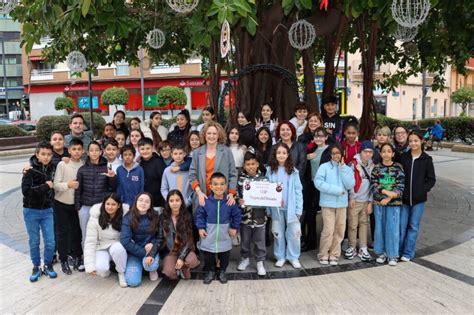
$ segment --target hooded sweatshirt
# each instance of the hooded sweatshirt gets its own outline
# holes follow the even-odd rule
[[[126,169],[125,165],[121,165],[121,166],[117,168],[117,175],[118,187],[117,192],[121,198],[123,204],[133,205],[134,201],[136,197],[139,193],[144,192],[144,181],[145,181],[143,168],[135,161],[130,171]]]

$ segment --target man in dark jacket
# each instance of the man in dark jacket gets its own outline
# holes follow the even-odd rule
[[[39,230],[42,231],[44,246],[44,273],[51,278],[56,278],[57,275],[52,266],[52,262],[55,249],[54,228],[54,213],[52,207],[54,192],[53,188],[54,168],[51,163],[53,152],[52,146],[46,142],[42,142],[37,146],[36,153],[30,160],[31,168],[25,172],[22,179],[23,207],[23,214],[25,223],[29,238],[29,243],[31,259],[33,264],[33,269],[29,281],[34,282],[38,280],[42,273],[41,267],[40,244]]]

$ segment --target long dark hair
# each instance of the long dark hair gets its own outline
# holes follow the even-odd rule
[[[122,220],[123,216],[123,209],[121,200],[118,194],[114,193],[109,193],[103,198],[102,203],[100,208],[99,223],[100,227],[104,230],[110,225],[111,225],[113,229],[119,232],[121,231]],[[105,210],[105,206],[108,199],[111,199],[116,202],[119,206],[115,215],[112,219],[109,215]]]
[[[272,172],[277,172],[278,170],[279,164],[276,157],[278,148],[282,147],[286,149],[288,154],[288,157],[284,164],[285,170],[288,175],[292,174],[294,170],[294,164],[292,160],[291,155],[290,148],[285,143],[279,142],[274,146],[269,159],[269,165]]]
[[[150,120],[149,127],[151,131],[153,141],[153,145],[155,150],[158,151],[158,149],[159,143],[163,140],[157,130],[153,127],[152,122],[153,119],[156,115],[160,115],[161,117],[161,113],[157,111],[155,111],[150,114]]]
[[[139,223],[140,214],[137,205],[138,198],[143,195],[147,195],[151,200],[150,206],[145,215],[147,216],[150,221],[150,225],[149,230],[150,233],[156,233],[158,225],[159,219],[157,212],[153,209],[153,198],[148,192],[144,192],[137,195],[133,204],[130,211],[130,224],[131,230],[135,232],[138,227]]]
[[[271,132],[269,128],[264,126],[259,128],[256,134],[256,146],[258,150],[263,152],[264,151],[268,150],[271,147],[272,143],[272,137]],[[259,134],[266,131],[269,136],[267,143],[262,143],[259,139]]]
[[[177,195],[181,200],[181,206],[177,217],[176,228],[177,233],[176,234],[175,244],[177,244],[180,248],[186,244],[186,245],[192,249],[194,249],[194,245],[192,233],[192,223],[190,214],[187,210],[183,196],[180,191],[176,189],[169,191],[164,209],[162,216],[163,221],[162,224],[165,235],[168,236],[170,232],[170,225],[172,222],[172,211],[169,205],[169,201],[172,196]],[[183,235],[185,239],[182,239]]]

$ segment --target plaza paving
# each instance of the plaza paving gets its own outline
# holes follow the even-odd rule
[[[22,167],[27,161],[26,157],[6,158],[0,159],[0,265],[1,293],[0,313],[41,313],[54,314],[73,313],[78,314],[101,313],[145,314],[220,313],[372,313],[472,313],[473,306],[474,264],[474,215],[472,209],[474,202],[474,155],[441,150],[433,153],[438,181],[429,198],[423,219],[418,245],[418,258],[409,263],[400,263],[397,267],[377,266],[373,263],[362,263],[357,258],[352,261],[342,259],[339,267],[321,267],[316,261],[316,251],[305,252],[301,258],[303,269],[297,272],[288,265],[281,269],[274,267],[271,253],[267,254],[268,276],[260,280],[252,268],[242,273],[234,270],[239,256],[237,247],[233,250],[229,278],[234,280],[225,285],[215,282],[208,286],[203,286],[199,270],[192,275],[195,280],[175,282],[163,280],[154,284],[147,280],[138,288],[123,289],[118,287],[116,278],[100,279],[91,276],[75,273],[71,276],[64,276],[60,271],[57,280],[43,279],[33,285],[27,281],[31,265],[28,255],[27,237],[22,219],[21,194],[19,187]],[[321,219],[318,215],[318,234],[321,230]]]

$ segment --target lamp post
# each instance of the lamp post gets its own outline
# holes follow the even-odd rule
[[[145,121],[145,102],[144,83],[144,78],[143,59],[143,50],[141,46],[139,49],[139,53],[140,65],[139,63],[140,69],[140,81],[141,91],[142,111],[142,120]]]
[[[9,118],[9,108],[8,89],[7,83],[6,68],[6,60],[5,47],[4,43],[3,32],[1,32],[0,35],[0,39],[2,50],[2,55],[3,75],[3,83],[5,91],[5,96],[6,108],[7,118]]]

